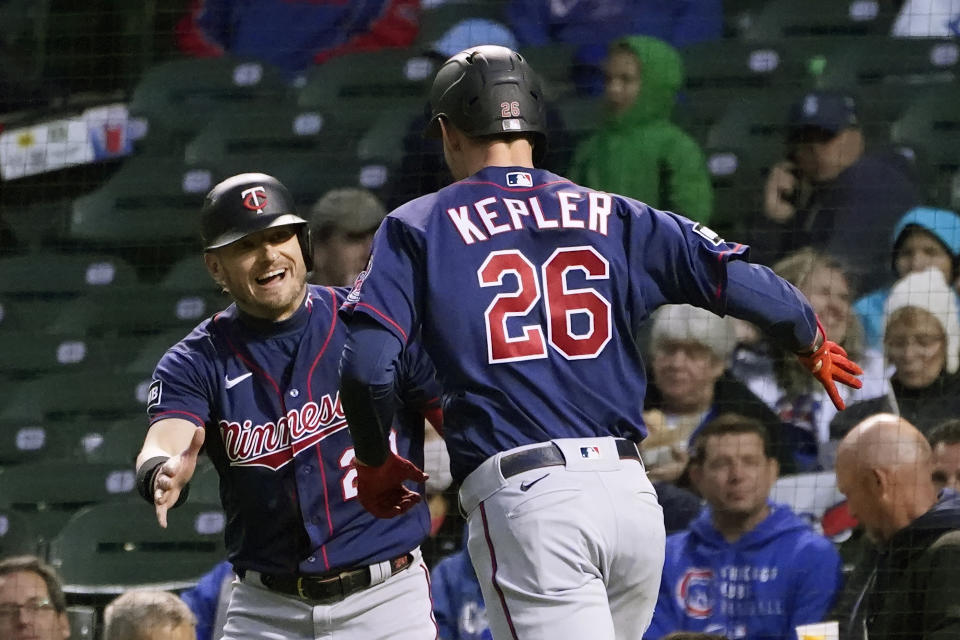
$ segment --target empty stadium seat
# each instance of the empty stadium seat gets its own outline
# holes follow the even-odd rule
[[[21,513],[3,504],[0,508],[0,558],[22,554],[35,555],[40,552],[39,541],[31,519],[28,514]]]
[[[107,433],[119,423],[112,421],[24,421],[8,421],[0,423],[0,464],[18,464],[43,460],[80,460],[104,462],[119,462],[107,455],[99,454],[98,450],[104,445]],[[139,415],[139,420],[129,419],[120,423],[135,432],[139,432],[142,440],[146,423],[146,415]]]
[[[141,377],[129,374],[83,371],[71,373],[52,373],[38,379],[0,387],[0,422],[44,423],[53,420],[75,419],[112,420],[134,415],[143,416],[150,381],[148,376]]]
[[[310,70],[305,83],[296,96],[298,104],[302,109],[317,109],[336,115],[337,128],[347,133],[365,130],[382,112],[393,110],[403,103],[421,105],[426,101],[437,63],[425,57],[410,56],[403,51],[383,50],[345,55],[328,61]]]
[[[143,147],[146,151],[171,152],[201,129],[212,116],[235,110],[249,111],[252,105],[270,104],[284,99],[289,90],[286,79],[280,71],[260,61],[240,59],[226,56],[215,58],[195,58],[167,61],[148,69],[139,80],[133,92],[129,106],[131,116],[145,119],[148,129]]]
[[[69,254],[46,251],[37,251],[32,253],[0,259],[0,294],[27,296],[70,294],[79,294],[101,289],[130,286],[136,282],[136,273],[130,264],[117,257],[94,253],[73,253]]]
[[[422,9],[420,17],[420,25],[415,48],[424,51],[430,50],[434,43],[439,39],[453,26],[467,18],[477,18],[491,20],[506,24],[505,2],[501,0],[455,0],[438,3]]]
[[[226,555],[223,539],[225,517],[219,505],[198,503],[192,500],[170,513],[166,530],[158,526],[153,509],[141,500],[88,506],[71,518],[50,545],[50,562],[61,573],[67,594],[120,593],[132,587],[149,587],[171,590],[192,586],[211,567],[222,561]]]
[[[764,40],[805,36],[856,36],[888,34],[896,13],[892,4],[886,0],[805,0],[801,3],[794,0],[770,0],[742,32],[743,38]]]
[[[954,84],[935,89],[930,89],[919,96],[906,108],[902,115],[890,128],[893,141],[922,155],[931,170],[932,184],[926,185],[932,201],[946,205],[952,204],[957,196],[958,185],[956,177],[960,167],[960,88]]]
[[[216,166],[226,175],[255,171],[267,173],[276,177],[284,183],[298,201],[311,202],[325,191],[331,173],[336,173],[339,163],[355,154],[354,145],[348,143],[343,132],[333,124],[328,113],[320,109],[307,109],[282,105],[253,114],[224,114],[211,118],[205,127],[187,144],[184,157],[189,164]],[[196,202],[192,211],[194,222],[199,220]]]
[[[570,68],[574,65],[574,55],[578,46],[568,43],[558,42],[535,47],[524,47],[520,52],[525,58],[541,79],[548,99],[556,99],[574,92],[575,88]]]
[[[39,537],[48,540],[57,534],[70,517],[80,509],[88,505],[115,500],[135,495],[135,471],[131,464],[110,464],[55,461],[40,461],[17,465],[8,465],[0,468],[0,504],[6,504],[13,510],[28,514]]]
[[[109,247],[150,246],[166,243],[196,243],[199,236],[199,211],[205,194],[219,179],[219,174],[204,166],[187,167],[177,158],[132,157],[104,184],[94,191],[76,199],[73,203],[66,233],[67,238]]]
[[[155,285],[90,294],[63,304],[56,316],[47,326],[47,332],[60,334],[72,332],[89,335],[118,335],[149,334],[172,329],[178,329],[185,333],[203,319],[219,309],[224,300],[212,288],[208,291],[196,293],[158,290]]]
[[[207,270],[202,255],[198,252],[194,254],[185,256],[176,261],[163,276],[158,284],[158,289],[165,291],[171,291],[183,293],[196,293],[203,295],[219,291],[219,287],[213,280]],[[229,301],[224,293],[222,307],[228,306]]]
[[[739,157],[756,166],[765,167],[782,158],[785,152],[786,129],[789,107],[796,98],[792,93],[767,100],[739,100],[731,102],[721,118],[712,126],[707,134],[705,146],[716,152],[726,149],[741,150]]]

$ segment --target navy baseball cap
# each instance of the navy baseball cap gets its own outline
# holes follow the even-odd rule
[[[816,129],[832,134],[836,134],[845,129],[859,125],[854,98],[848,94],[835,91],[816,90],[808,92],[791,106],[788,122],[788,132],[791,138],[803,130]]]

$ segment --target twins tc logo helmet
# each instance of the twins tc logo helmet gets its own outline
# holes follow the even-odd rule
[[[269,228],[286,225],[299,225],[298,236],[307,270],[312,270],[312,255],[307,221],[298,215],[294,199],[284,185],[274,177],[260,173],[246,173],[233,176],[219,183],[207,194],[201,213],[201,236],[205,251],[225,246],[250,234]]]

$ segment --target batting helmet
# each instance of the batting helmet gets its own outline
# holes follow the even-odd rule
[[[307,270],[312,270],[312,255],[308,222],[297,214],[293,197],[283,184],[274,177],[260,173],[246,173],[233,176],[217,184],[206,196],[201,214],[201,233],[205,251],[225,246],[253,233],[269,228],[286,225],[301,225],[297,233]]]
[[[426,136],[440,137],[440,117],[445,118],[468,136],[479,137],[521,132],[536,134],[535,148],[541,156],[546,142],[545,106],[539,78],[521,55],[506,47],[491,45],[481,45],[464,50],[448,59],[436,73],[430,95],[431,119],[427,126]]]

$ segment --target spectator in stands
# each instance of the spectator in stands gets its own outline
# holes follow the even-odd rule
[[[60,578],[54,569],[35,556],[13,556],[0,560],[0,638],[7,640],[66,640],[70,635],[69,621],[66,611],[67,605]]]
[[[375,195],[364,189],[356,188],[342,188],[329,191],[314,204],[309,219],[313,250],[314,265],[310,283],[333,286],[351,286],[359,273],[365,268],[369,257],[373,235],[386,215],[385,208]]]
[[[960,496],[952,491],[937,492],[931,480],[932,467],[930,446],[917,429],[902,417],[881,413],[861,422],[844,438],[838,450],[837,465],[838,487],[847,497],[851,514],[859,520],[872,544],[868,554],[856,567],[846,586],[853,608],[841,612],[841,628],[845,638],[878,640],[960,638],[960,582],[957,578],[957,569],[960,565]]]
[[[196,620],[196,640],[218,640],[223,637],[223,631],[226,620],[226,613],[236,576],[232,566],[228,561],[223,561],[202,576],[196,585],[180,594],[180,598],[186,603]]]
[[[409,123],[403,142],[404,153],[400,166],[393,174],[387,203],[390,210],[422,195],[434,192],[454,181],[444,160],[442,144],[439,139],[423,136],[430,115],[425,111],[423,115]],[[498,22],[489,19],[467,18],[451,26],[423,55],[439,66],[451,56],[469,47],[481,44],[495,44],[515,50],[520,46],[509,28]],[[546,121],[550,143],[543,158],[537,161],[537,166],[559,173],[568,168],[572,146],[558,110],[547,103],[546,112]]]
[[[509,24],[516,34],[522,47],[539,46],[559,42],[579,46],[575,58],[574,79],[583,92],[598,96],[603,90],[603,80],[600,68],[608,46],[615,39],[630,35],[647,35],[660,38],[678,49],[697,42],[721,38],[723,30],[723,11],[722,0],[677,0],[673,2],[663,2],[659,0],[573,0],[569,2],[556,2],[549,0],[511,0],[507,8]]]
[[[676,50],[664,41],[652,37],[634,36],[615,41],[611,46],[605,64],[605,99],[606,117],[601,129],[578,147],[568,174],[571,180],[598,190],[621,193],[663,210],[680,211],[686,216],[703,223],[708,223],[712,210],[712,188],[703,153],[695,141],[670,120],[676,96],[683,83],[682,61]]]
[[[891,236],[891,256],[890,263],[897,278],[932,267],[939,269],[948,283],[954,283],[960,273],[960,216],[952,211],[927,207],[913,207],[897,223]],[[864,328],[867,344],[871,347],[882,348],[882,325],[884,304],[890,292],[890,286],[878,288],[855,301],[854,308]]]
[[[960,322],[958,316],[956,295],[944,280],[942,272],[934,267],[922,272],[909,274],[894,285],[886,302],[884,344],[885,356],[894,369],[891,379],[891,391],[886,395],[854,404],[836,416],[831,424],[831,437],[838,440],[857,423],[876,413],[893,413],[901,416],[926,433],[942,421],[960,414],[960,352]]]
[[[687,305],[668,305],[654,312],[650,338],[651,378],[647,391],[644,414],[649,434],[640,446],[651,480],[672,483],[681,477],[687,465],[689,445],[703,425],[721,413],[732,411],[759,420],[767,430],[779,458],[781,451],[783,426],[771,410],[742,383],[734,378],[727,370],[736,339],[732,322],[699,308]],[[781,464],[792,470],[794,463],[785,451]]]
[[[810,91],[791,107],[788,123],[788,158],[772,166],[764,188],[763,214],[755,223],[751,243],[754,261],[770,263],[801,247],[813,246],[846,261],[861,291],[868,291],[889,280],[877,266],[887,260],[887,239],[904,212],[918,204],[914,186],[891,162],[865,153],[865,144],[853,98],[843,93],[830,91]]]
[[[960,0],[906,0],[901,7],[892,28],[892,35],[896,37],[960,37]]]
[[[758,421],[733,414],[723,414],[708,423],[695,438],[690,469],[691,479],[707,502],[707,507],[687,531],[668,537],[660,593],[652,622],[645,637],[655,639],[674,631],[701,631],[722,632],[732,638],[792,638],[795,625],[821,621],[833,601],[841,580],[840,556],[828,540],[812,531],[806,521],[793,513],[786,505],[770,503],[769,494],[779,472],[766,431]]]
[[[174,594],[164,591],[142,590],[134,590],[117,597],[105,608],[103,640],[196,640],[196,619],[186,604]]]
[[[478,580],[466,547],[440,560],[431,572],[431,593],[440,640],[492,640],[492,634],[489,628],[484,600]],[[466,540],[466,530],[462,537]]]
[[[309,66],[346,53],[410,46],[419,31],[419,0],[353,0],[349,2],[318,2],[311,0],[261,0],[255,3],[236,0],[194,0],[190,10],[177,26],[178,45],[184,53],[199,57],[213,57],[228,54],[239,57],[251,57],[271,64],[294,75],[304,72]]]
[[[733,369],[734,374],[771,408],[785,424],[790,425],[788,440],[799,470],[813,470],[819,467],[832,468],[832,451],[825,445],[830,439],[829,425],[838,412],[820,385],[808,384],[809,374],[797,363],[794,354],[779,353],[764,340],[739,351]],[[862,389],[845,389],[839,392],[847,405],[886,394],[888,387],[881,351],[864,349],[862,328],[850,305],[851,289],[843,264],[838,260],[809,247],[795,252],[773,265],[773,270],[800,290],[811,303],[826,331],[864,370]]]
[[[941,423],[927,434],[928,441],[931,447],[933,468],[932,477],[935,486],[938,491],[944,488],[960,491],[960,419],[955,418]]]

